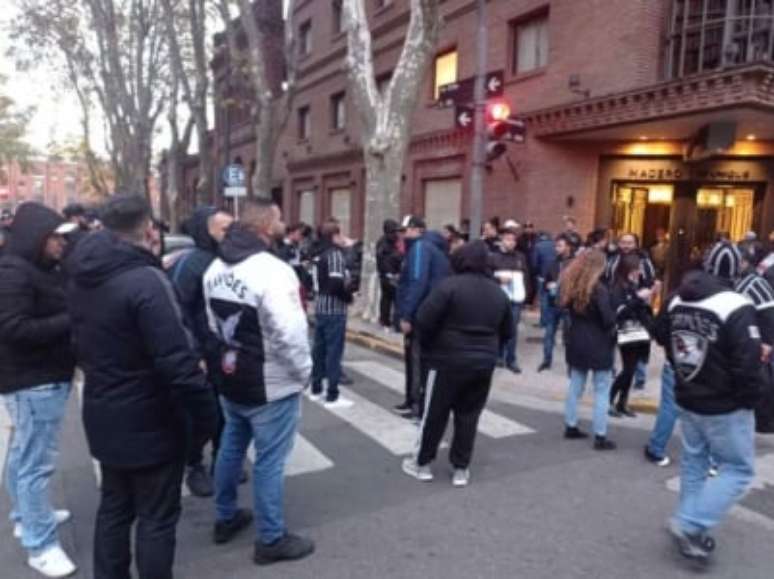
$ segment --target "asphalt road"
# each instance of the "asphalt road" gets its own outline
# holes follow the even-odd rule
[[[357,403],[352,409],[333,412],[305,399],[301,432],[289,469],[286,497],[286,515],[290,529],[313,537],[318,547],[315,555],[303,561],[256,568],[251,561],[253,535],[249,531],[228,545],[216,546],[211,542],[213,508],[211,500],[184,496],[184,513],[178,528],[176,577],[185,579],[270,577],[299,579],[386,578],[611,578],[685,578],[696,576],[675,557],[663,526],[675,503],[676,467],[659,469],[643,461],[641,450],[652,422],[652,416],[616,422],[610,432],[620,449],[610,453],[595,453],[587,442],[562,440],[561,402],[535,397],[508,380],[498,380],[480,429],[469,488],[452,488],[444,451],[435,465],[436,481],[424,484],[409,478],[400,471],[400,455],[412,448],[413,426],[389,411],[399,400],[401,366],[397,361],[348,345],[347,363],[356,383],[347,392]],[[719,531],[716,562],[707,575],[721,578],[771,579],[774,566],[774,439],[759,439],[759,479],[741,507]],[[59,469],[53,481],[54,505],[72,510],[75,519],[61,528],[61,541],[80,567],[78,577],[91,577],[91,544],[98,489],[79,419],[77,395],[74,391],[65,423]],[[24,579],[38,576],[25,567],[23,551],[12,537],[5,493],[0,499],[0,579]],[[7,422],[0,431],[0,459],[4,458]],[[251,503],[249,488],[241,487],[245,506]]]

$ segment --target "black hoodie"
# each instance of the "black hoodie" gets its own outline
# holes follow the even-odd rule
[[[198,365],[198,360],[183,324],[172,286],[160,268],[160,261],[147,250],[124,241],[108,230],[88,235],[77,245],[68,262],[71,279],[68,291],[68,304],[72,315],[73,335],[78,363],[85,373],[83,420],[92,455],[101,462],[114,467],[139,468],[181,459],[184,455],[190,426],[198,438],[207,439],[213,434],[216,418],[215,399]]]
[[[677,402],[682,408],[699,414],[712,415],[729,413],[741,409],[752,409],[759,397],[763,383],[760,333],[756,323],[755,309],[747,299],[735,292],[722,280],[703,272],[690,272],[685,276],[676,296],[668,303],[667,312],[669,357],[673,364],[677,378],[676,393]]]
[[[495,366],[501,347],[513,334],[513,319],[509,301],[497,282],[489,274],[489,250],[484,241],[475,241],[462,247],[453,254],[451,260],[455,274],[440,281],[420,306],[415,319],[422,342],[422,354],[433,367],[462,365],[466,368],[489,369]]]
[[[24,203],[17,211],[5,250],[0,260],[0,394],[55,382],[69,382],[72,378],[74,363],[70,347],[70,319],[66,310],[63,276],[56,264],[44,261],[42,254],[46,240],[64,220],[55,211],[36,203]]]
[[[183,227],[183,231],[192,237],[196,246],[178,258],[168,273],[176,291],[186,326],[193,334],[198,355],[207,362],[208,368],[217,366],[217,341],[208,328],[202,282],[204,274],[216,256],[218,245],[209,233],[208,220],[218,211],[213,207],[203,207],[197,209]]]

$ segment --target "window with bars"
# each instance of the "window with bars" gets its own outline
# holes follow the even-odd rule
[[[667,78],[676,78],[749,63],[774,60],[774,0],[673,0],[670,27],[667,46],[666,73]]]

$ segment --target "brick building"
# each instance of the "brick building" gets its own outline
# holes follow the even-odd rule
[[[737,238],[750,228],[765,236],[774,226],[774,8],[772,0],[491,0],[488,5],[489,34],[488,69],[504,73],[506,102],[528,125],[528,140],[522,145],[510,145],[506,157],[493,162],[486,178],[484,215],[534,221],[539,228],[558,230],[563,215],[575,215],[584,231],[597,225],[640,233],[646,246],[652,243],[659,227],[670,231],[676,263],[707,244],[721,230]],[[364,172],[359,146],[359,116],[348,96],[344,62],[346,47],[339,0],[299,0],[291,17],[298,38],[300,65],[295,108],[277,157],[275,194],[291,219],[317,222],[328,215],[336,215],[354,237],[362,234]],[[459,222],[469,214],[470,134],[455,128],[454,110],[436,107],[438,86],[473,76],[475,61],[475,0],[446,0],[440,4],[444,20],[437,53],[413,120],[413,137],[403,177],[400,212],[423,212],[432,226]],[[368,0],[378,81],[387,81],[400,52],[408,16],[408,0]],[[254,156],[249,127],[231,132],[231,155],[249,163]],[[223,135],[222,115],[216,118],[216,141]]]
[[[52,159],[34,159],[25,166],[15,163],[0,167],[0,208],[12,208],[25,201],[36,201],[47,205],[60,211],[68,203],[76,201],[86,202],[83,195],[84,191],[89,188],[88,181],[88,170],[84,164]]]

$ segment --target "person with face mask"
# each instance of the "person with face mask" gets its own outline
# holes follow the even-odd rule
[[[228,228],[233,222],[233,216],[214,207],[202,207],[195,210],[193,215],[183,224],[183,232],[191,236],[195,244],[194,248],[186,252],[177,259],[168,274],[175,288],[186,326],[191,332],[197,353],[207,373],[209,383],[217,390],[219,379],[218,365],[219,365],[217,341],[208,328],[202,282],[204,274],[216,256],[217,248],[224,238]],[[187,466],[186,484],[194,496],[207,497],[213,494],[213,484],[210,474],[203,464],[203,449],[201,444],[191,448]],[[213,441],[213,464],[217,451],[219,435]]]
[[[181,512],[181,489],[188,447],[213,437],[217,421],[215,397],[200,367],[200,360],[187,333],[174,290],[153,249],[158,247],[160,233],[153,223],[150,204],[140,195],[116,195],[107,202],[103,214],[105,230],[88,235],[80,241],[68,260],[68,306],[73,318],[73,333],[77,362],[84,373],[83,422],[91,454],[101,465],[101,495],[94,532],[94,579],[110,579],[130,576],[132,542],[131,530],[136,520],[135,561],[140,578],[171,579],[174,559],[177,523]]]
[[[377,243],[376,250],[377,269],[379,274],[381,294],[380,301],[380,312],[379,321],[386,331],[394,326],[393,311],[396,295],[398,278],[400,274],[403,257],[398,246],[400,226],[396,220],[388,219],[383,222],[383,235]]]
[[[57,526],[71,517],[69,511],[52,509],[49,497],[49,482],[54,471],[59,438],[75,364],[70,345],[71,321],[65,302],[65,281],[59,266],[66,248],[64,220],[54,211],[38,203],[24,203],[18,209],[12,224],[6,251],[0,259],[0,392],[14,427],[6,468],[14,535],[27,551],[29,566],[47,577],[62,577],[75,573],[76,567],[61,547],[58,539]]]

